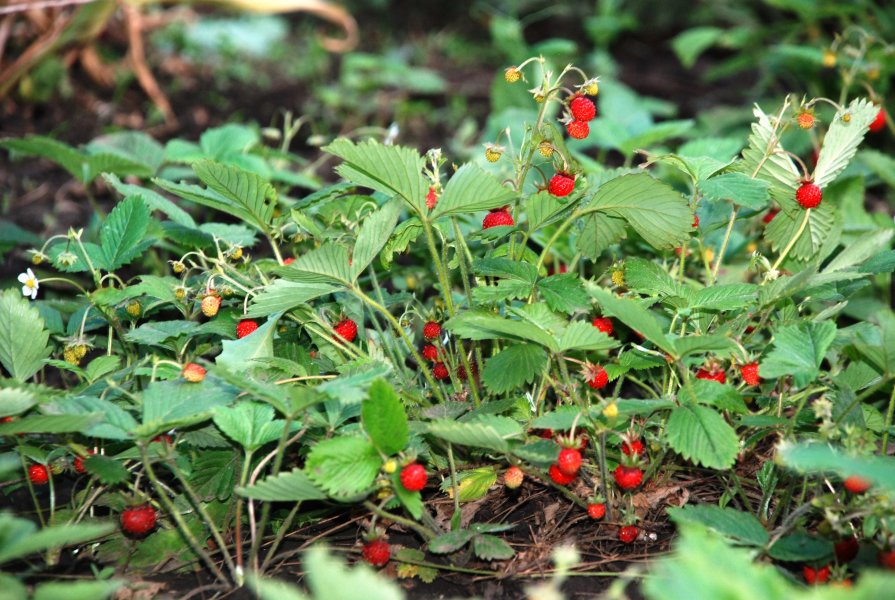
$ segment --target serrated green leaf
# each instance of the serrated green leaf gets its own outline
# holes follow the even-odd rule
[[[464,214],[497,208],[511,203],[515,197],[513,190],[501,184],[500,180],[485,171],[479,166],[473,163],[466,163],[449,180],[430,217],[433,221],[446,216]]]
[[[480,499],[486,495],[488,491],[497,481],[497,473],[493,467],[490,466],[457,472],[458,486],[458,496],[460,502],[468,502]],[[453,487],[450,478],[446,478],[442,481],[441,489],[453,498]]]
[[[37,400],[32,392],[24,389],[0,389],[0,417],[15,416],[25,412],[37,403]]]
[[[423,233],[424,229],[422,224],[417,217],[413,217],[400,223],[380,253],[380,261],[383,268],[387,269],[391,268],[394,254],[406,252],[410,245]]]
[[[283,279],[279,279],[266,286],[258,294],[254,296],[245,317],[266,317],[277,312],[287,312],[292,309],[307,303],[311,300],[327,295],[342,289],[342,286],[329,283],[315,283],[290,281]]]
[[[128,331],[125,335],[125,339],[132,343],[147,345],[160,345],[167,340],[188,334],[196,330],[199,324],[192,321],[153,321],[142,324],[135,329]]]
[[[422,175],[424,160],[416,150],[400,146],[386,146],[376,141],[370,140],[357,144],[341,137],[321,149],[344,160],[336,169],[337,173],[347,180],[383,193],[389,196],[398,195],[420,214],[429,214],[425,202],[428,187]]]
[[[616,296],[610,292],[594,285],[588,285],[587,290],[599,303],[605,316],[613,316],[635,331],[639,333],[658,347],[668,353],[675,355],[676,351],[674,344],[665,335],[657,320],[649,312],[633,299]]]
[[[728,354],[736,348],[735,344],[728,336],[721,334],[712,334],[708,335],[691,335],[673,340],[677,357],[683,357],[691,355],[710,353],[722,356]]]
[[[170,200],[153,190],[136,185],[123,183],[115,174],[104,173],[102,178],[124,197],[133,196],[141,196],[150,209],[163,212],[174,222],[189,228],[196,228],[197,224],[189,214]]]
[[[760,371],[763,378],[774,378],[790,375],[794,377],[797,385],[801,386],[817,377],[820,365],[826,353],[836,336],[836,325],[828,320],[820,323],[806,322],[782,327],[774,332],[773,349],[761,360]]]
[[[84,469],[89,474],[96,477],[101,482],[105,485],[118,485],[130,481],[131,477],[131,473],[120,461],[110,457],[102,455],[90,455],[83,460]]]
[[[503,451],[507,451],[510,447],[510,440],[521,438],[523,433],[521,426],[513,418],[490,415],[483,415],[475,420],[468,422],[459,422],[444,420],[436,420],[429,424],[427,430],[433,435],[459,445]]]
[[[87,157],[78,150],[64,143],[52,138],[44,136],[30,136],[20,139],[0,140],[0,147],[28,156],[37,156],[46,158],[60,165],[81,183],[86,183],[90,180],[87,163]]]
[[[488,535],[477,534],[473,539],[473,550],[476,556],[484,560],[508,560],[514,556],[515,552],[509,544],[499,537]]]
[[[303,283],[338,285],[345,287],[349,286],[352,280],[351,268],[347,250],[343,246],[333,243],[325,243],[320,247],[303,254],[288,266],[280,268],[278,272],[287,280]]]
[[[279,473],[261,480],[251,486],[237,488],[236,492],[242,496],[261,501],[282,502],[298,502],[308,500],[321,500],[326,498],[326,494],[315,485],[305,472],[294,467],[291,471]]]
[[[814,257],[828,239],[835,222],[835,215],[833,203],[826,202],[809,212],[807,225],[788,255],[797,260],[804,261]],[[777,197],[784,209],[765,227],[765,238],[771,245],[774,252],[779,253],[787,246],[798,231],[807,213],[795,203],[794,194],[783,199]]]
[[[487,360],[481,376],[483,383],[493,394],[502,394],[510,391],[526,383],[532,383],[543,371],[547,364],[547,354],[541,347],[531,344],[522,343],[508,346]]]
[[[660,265],[648,260],[634,257],[624,260],[624,274],[625,284],[630,290],[649,295],[689,297],[689,291],[678,282],[664,269]]]
[[[748,412],[747,408],[740,392],[730,384],[724,384],[711,380],[698,379],[691,381],[691,385],[681,389],[683,397],[688,398],[694,403],[699,403],[713,406],[719,410],[742,414]]]
[[[827,445],[818,443],[786,444],[779,445],[777,454],[778,460],[784,465],[799,472],[813,474],[834,473],[843,479],[853,475],[866,479],[879,488],[895,493],[895,458],[876,456],[851,456]]]
[[[686,506],[679,508],[673,507],[667,508],[667,513],[676,524],[687,523],[698,523],[726,537],[739,542],[758,547],[763,547],[769,540],[769,535],[763,526],[752,514],[731,508],[724,508],[713,505],[702,504]]]
[[[217,451],[209,449],[216,446],[207,446],[203,443],[203,451],[197,454],[193,461],[190,481],[200,498],[205,501],[218,500],[222,502],[226,501],[232,496],[239,467],[238,454],[229,448],[229,444],[223,442],[227,450]],[[188,437],[186,443],[196,447],[197,436]],[[181,445],[185,441],[183,434],[179,437]],[[223,438],[214,437],[215,443]]]
[[[706,50],[719,41],[725,32],[725,30],[715,27],[695,27],[682,32],[675,37],[671,43],[672,48],[683,65],[688,69],[693,67],[698,57]]]
[[[361,407],[361,412],[363,427],[379,451],[386,455],[394,455],[403,450],[409,441],[409,430],[407,416],[403,405],[394,389],[383,379],[378,379],[371,384],[369,391],[369,398],[363,401]]]
[[[475,533],[468,530],[458,530],[442,534],[429,541],[428,546],[428,550],[434,554],[449,554],[457,551],[467,544],[474,537]]]
[[[141,243],[146,233],[150,219],[149,210],[141,196],[132,196],[126,198],[113,209],[104,223],[100,231],[101,246],[105,261],[105,268],[111,271],[127,264],[146,249]]]
[[[709,468],[720,469],[728,469],[734,464],[739,448],[739,440],[733,428],[713,409],[702,406],[680,406],[672,411],[668,420],[666,433],[669,445],[685,459]]]
[[[725,311],[742,309],[757,300],[758,286],[753,284],[725,284],[721,285],[714,285],[697,291],[690,297],[690,305],[691,309],[715,311]]]
[[[752,133],[749,137],[748,146],[742,151],[743,159],[738,165],[741,172],[748,176],[761,179],[769,183],[771,188],[780,192],[785,195],[793,195],[802,175],[790,156],[784,152],[781,152],[779,123],[776,117],[768,117],[756,103],[752,111],[758,122],[752,124]]]
[[[316,485],[334,497],[350,497],[370,487],[378,474],[382,464],[379,454],[369,441],[360,437],[340,436],[322,441],[310,449],[305,468],[307,474]]]
[[[877,255],[882,251],[890,248],[893,235],[892,229],[870,232],[859,237],[829,262],[823,269],[822,273],[831,273],[855,268],[862,270],[857,266]]]
[[[768,549],[768,555],[777,560],[789,562],[810,563],[817,561],[829,561],[833,556],[834,550],[832,541],[802,532],[797,532],[792,534],[781,537]]]
[[[36,373],[43,366],[43,360],[51,353],[48,345],[49,335],[39,311],[24,298],[18,289],[11,288],[4,291],[0,298],[0,362],[13,379],[24,381]]]
[[[588,307],[589,303],[589,296],[584,290],[580,278],[575,274],[563,274],[555,275],[539,280],[537,285],[540,295],[552,310],[569,314]]]
[[[37,585],[31,600],[57,600],[62,597],[68,600],[103,600],[110,597],[120,588],[126,584],[125,580],[117,579],[108,580],[63,582],[47,582]]]
[[[593,351],[608,350],[619,346],[619,342],[594,326],[590,322],[584,321],[576,321],[569,324],[562,333],[559,339],[559,351],[576,350],[586,350]]]
[[[575,205],[577,202],[562,202],[567,199],[559,199],[545,190],[529,196],[525,202],[525,213],[529,234],[544,226],[557,220],[559,216],[565,213],[569,207]]]
[[[215,407],[212,411],[212,417],[215,424],[224,434],[247,450],[252,452],[268,443],[278,439],[282,434],[286,421],[274,419],[274,409],[269,405],[246,401],[241,401],[231,407],[221,406]]]
[[[879,107],[865,98],[856,98],[846,107],[839,109],[833,118],[823,140],[813,175],[814,183],[823,189],[836,178],[848,165],[879,111]],[[842,119],[846,113],[849,117],[848,121]]]
[[[218,194],[228,202],[231,207],[239,207],[241,213],[248,214],[249,218],[245,220],[263,232],[268,231],[276,203],[276,190],[258,174],[235,167],[208,160],[200,160],[192,165],[194,171],[201,181],[207,185],[208,189]]]
[[[223,351],[216,357],[216,364],[236,373],[243,372],[252,368],[254,359],[273,357],[273,339],[276,333],[276,324],[282,313],[277,313],[272,315],[250,335],[238,340],[222,340]]]
[[[522,460],[533,465],[546,469],[557,460],[560,450],[560,446],[552,440],[541,439],[521,446],[517,446],[512,449],[512,453]],[[566,429],[572,426],[570,423]]]
[[[228,405],[236,395],[236,389],[222,385],[220,381],[215,381],[207,376],[201,383],[192,383],[181,380],[165,382],[156,381],[148,385],[143,394],[142,423],[133,433],[145,438],[151,438],[161,432],[175,427],[195,424],[210,418],[212,409],[217,406]]]
[[[352,280],[354,280],[365,270],[386,244],[395,229],[401,208],[400,204],[396,201],[391,201],[382,206],[379,210],[364,219],[357,237],[352,258],[352,263],[350,267]]]
[[[700,187],[706,200],[714,202],[731,201],[736,204],[754,210],[760,210],[767,205],[769,193],[769,183],[763,180],[752,178],[742,173],[733,172],[719,175],[701,182]]]
[[[470,311],[459,314],[445,323],[444,327],[462,338],[477,340],[490,339],[511,339],[523,341],[533,341],[553,351],[558,351],[558,344],[550,333],[532,324],[519,320],[507,319],[488,312]]]
[[[501,303],[508,300],[528,298],[532,292],[534,288],[533,284],[516,279],[501,279],[494,285],[478,285],[472,289],[473,301],[478,305],[496,303]]]
[[[0,423],[0,436],[16,434],[42,433],[46,434],[53,433],[68,433],[84,431],[102,420],[103,415],[99,413],[92,413],[88,414],[80,414],[46,415],[34,414],[4,423]]]
[[[576,239],[576,247],[584,256],[596,261],[607,247],[618,242],[625,237],[626,233],[625,225],[626,221],[620,217],[613,216],[599,212],[586,215],[582,220],[582,227]]]
[[[16,559],[21,559],[38,552],[55,547],[61,548],[71,544],[81,543],[107,535],[116,529],[116,525],[110,522],[78,523],[73,523],[57,526],[51,526],[38,530],[36,525],[15,517],[7,513],[3,513],[0,517],[0,564]]]

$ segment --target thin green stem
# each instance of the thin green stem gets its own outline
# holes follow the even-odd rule
[[[427,541],[437,536],[435,533],[426,527],[412,520],[387,512],[368,500],[363,502],[364,507],[383,519],[387,519],[411,529],[412,529],[422,536]]]
[[[456,466],[451,443],[447,441],[447,455],[449,464],[453,499],[454,503],[454,516],[451,523],[453,530],[454,523],[454,519],[458,519],[457,524],[459,524],[460,507],[459,494],[459,488],[456,473]]]
[[[890,432],[893,422],[893,414],[895,414],[895,386],[893,386],[892,394],[891,392],[890,396],[886,416],[884,427],[884,431],[881,443],[881,454],[886,457],[887,453]]]
[[[713,285],[717,278],[718,273],[728,246],[737,215],[738,209],[734,204],[731,214],[721,246],[720,246],[717,258],[711,272],[711,278],[708,285]]]
[[[295,504],[281,524],[269,549],[261,566],[259,571],[262,573],[266,571],[270,563],[273,559],[276,551],[290,528],[293,521],[299,510],[302,503],[298,500]]]
[[[785,259],[805,230],[809,222],[811,211],[813,209],[806,209],[803,219],[798,229],[795,234],[790,240],[787,245],[772,266],[771,271],[776,271],[780,265]]]
[[[433,260],[440,283],[447,310],[450,317],[454,317],[455,311],[449,280],[449,275],[442,261],[436,245],[431,223],[429,221],[427,216],[421,215],[421,221],[423,225],[425,237]]]

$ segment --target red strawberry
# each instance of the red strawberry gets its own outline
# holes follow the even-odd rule
[[[570,110],[575,120],[586,122],[590,121],[596,116],[596,108],[594,102],[584,96],[578,95],[573,98],[569,105]]]
[[[438,354],[437,347],[431,344],[427,344],[423,346],[421,353],[422,357],[429,361],[433,361],[437,360]]]
[[[618,540],[626,544],[629,544],[635,541],[638,535],[638,530],[636,526],[628,525],[620,528],[618,532]]]
[[[699,219],[698,215],[694,213],[694,218],[692,224],[692,228],[694,229],[698,228],[699,224]]]
[[[400,473],[400,481],[404,488],[412,492],[421,490],[425,487],[427,480],[427,475],[424,467],[418,463],[414,462],[405,466]]]
[[[512,489],[516,489],[520,487],[524,479],[524,472],[517,466],[510,466],[504,474],[504,483],[507,488]]]
[[[554,435],[554,434],[553,430],[549,429],[542,429],[538,435],[543,439],[553,439]]]
[[[289,257],[283,260],[284,265],[289,265],[295,261],[295,258],[293,257]]]
[[[598,365],[593,365],[591,371],[593,376],[588,381],[588,385],[593,389],[601,389],[607,385],[608,381],[608,375],[604,368]]]
[[[240,320],[237,325],[236,332],[237,339],[241,339],[249,335],[258,329],[259,326],[257,322],[251,319]]]
[[[190,362],[185,365],[182,371],[182,377],[187,381],[193,383],[198,383],[202,381],[206,374],[206,370],[198,364]]]
[[[622,465],[619,465],[614,472],[614,477],[617,484],[622,490],[630,490],[636,488],[642,483],[643,477],[643,471],[637,467],[630,467]]]
[[[155,436],[152,440],[153,443],[173,444],[173,438],[168,434],[162,434]]]
[[[73,467],[76,473],[83,474],[86,470],[84,464],[85,457],[80,456],[76,456],[73,462]],[[96,454],[92,450],[88,450],[88,456]]]
[[[155,508],[148,504],[144,504],[126,509],[121,513],[120,519],[121,527],[125,533],[135,536],[141,536],[146,534],[154,528],[156,522],[157,514]]]
[[[485,216],[482,226],[483,229],[487,229],[499,226],[513,226],[515,223],[511,215],[507,212],[502,210],[494,211]]]
[[[46,466],[41,464],[36,464],[29,467],[28,472],[28,476],[32,484],[37,485],[46,485],[49,481],[49,472]]]
[[[216,295],[209,294],[209,295],[204,296],[201,302],[201,312],[207,317],[212,318],[218,313],[221,303],[221,298]]]
[[[889,570],[895,571],[895,548],[887,551],[880,551],[878,557],[878,563],[883,567]]]
[[[561,471],[559,467],[555,464],[554,464],[549,467],[548,473],[552,481],[557,484],[565,486],[571,483],[575,479],[576,475],[567,475]]]
[[[362,549],[362,555],[365,562],[375,567],[381,567],[388,563],[390,556],[390,545],[384,540],[380,538],[371,541],[365,544]]]
[[[762,219],[765,224],[769,224],[776,216],[781,210],[775,208],[768,211]]]
[[[424,326],[423,331],[423,335],[427,340],[431,340],[435,339],[439,337],[441,333],[441,328],[440,324],[434,321],[428,321]]]
[[[603,518],[606,512],[606,508],[604,503],[590,503],[587,507],[587,511],[589,516],[594,519],[599,519]]]
[[[714,370],[710,371],[701,367],[696,374],[696,379],[713,380],[723,384],[726,383],[726,373],[722,370]]]
[[[885,127],[886,123],[886,116],[884,108],[881,107],[874,120],[869,126],[869,131],[875,133],[879,132]]]
[[[614,332],[614,328],[612,320],[610,318],[602,317],[595,317],[592,322],[592,325],[602,332],[609,336],[612,336]]]
[[[635,455],[643,455],[644,446],[642,441],[638,439],[634,439],[630,443],[626,441],[622,443],[621,449],[623,453],[627,456]]]
[[[856,537],[853,536],[842,539],[834,544],[834,550],[837,562],[841,564],[849,562],[855,558],[859,551],[859,543]]]
[[[435,379],[440,381],[449,378],[449,372],[447,366],[442,362],[437,362],[434,366],[432,370],[433,375]]]
[[[573,191],[575,182],[574,176],[564,172],[557,172],[551,179],[548,185],[548,192],[557,197],[564,197],[568,195]]]
[[[822,191],[820,187],[810,182],[806,182],[799,187],[796,193],[796,199],[799,205],[805,209],[811,209],[820,205],[822,200]]]
[[[427,208],[431,210],[436,206],[437,200],[438,198],[435,187],[430,186],[425,201]]]
[[[558,459],[556,464],[559,470],[565,475],[574,477],[579,470],[582,462],[582,458],[580,453],[577,449],[571,448],[565,448],[560,451]]]
[[[590,132],[588,123],[584,121],[572,120],[566,126],[569,136],[575,139],[584,139],[588,136]]]
[[[461,364],[457,368],[457,374],[458,378],[462,381],[466,381],[468,379],[468,375],[465,366]],[[470,370],[474,376],[478,374],[476,363],[474,362],[470,362]]]
[[[871,482],[861,477],[853,475],[845,479],[844,486],[851,494],[862,494],[871,488],[872,484]]]
[[[807,565],[803,566],[803,575],[806,582],[810,585],[814,585],[824,583],[827,581],[830,575],[830,571],[829,564],[818,569],[815,569]]]
[[[352,320],[347,318],[338,322],[333,328],[334,332],[348,342],[353,342],[357,335],[358,329],[357,324]]]
[[[760,385],[759,366],[757,362],[753,362],[740,366],[740,373],[743,380],[747,385],[751,386]]]

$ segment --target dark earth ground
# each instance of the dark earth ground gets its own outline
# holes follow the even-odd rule
[[[462,567],[495,572],[491,577],[442,570],[433,585],[414,580],[399,580],[412,598],[448,598],[452,597],[523,598],[525,588],[551,572],[551,548],[564,542],[575,542],[583,561],[578,570],[590,573],[569,578],[562,588],[569,598],[597,597],[616,579],[610,575],[644,564],[668,550],[674,533],[664,514],[664,507],[694,500],[714,502],[722,491],[699,479],[687,480],[658,476],[634,497],[643,533],[630,547],[616,541],[616,525],[591,521],[584,512],[552,489],[529,479],[515,495],[496,485],[484,499],[464,505],[464,519],[518,524],[506,537],[518,553],[511,561],[491,564],[471,559]],[[0,137],[16,137],[29,134],[51,134],[71,144],[83,144],[111,127],[144,127],[148,100],[134,84],[115,100],[91,84],[83,73],[74,72],[74,95],[64,102],[32,105],[0,100]],[[657,54],[655,48],[668,48],[671,31],[660,38],[626,35],[614,50],[622,81],[642,94],[669,100],[680,106],[680,118],[694,117],[703,106],[741,103],[752,81],[746,78],[724,85],[703,84],[696,75],[719,57],[708,56],[697,65],[696,72],[684,70],[670,51]],[[65,172],[44,160],[31,160],[11,163],[4,154],[0,156],[0,187],[4,194],[3,218],[43,237],[87,222],[92,213],[82,186],[72,182]],[[174,137],[196,140],[203,130],[226,122],[234,114],[248,115],[263,126],[274,122],[286,107],[301,113],[301,99],[308,97],[300,82],[279,80],[263,90],[240,87],[220,91],[227,104],[209,111],[203,92],[215,85],[209,73],[196,72],[181,76],[170,98],[180,121],[177,129],[148,129],[162,141]],[[271,575],[290,581],[302,576],[298,552],[324,535],[331,546],[355,560],[359,558],[359,524],[369,516],[363,512],[345,513],[337,509],[332,516],[289,534],[281,550],[282,558]],[[148,586],[144,594],[132,598],[251,598],[247,591],[221,592],[208,577],[188,566],[168,565],[163,570],[141,574]],[[458,70],[442,63],[442,76],[462,87],[474,116],[482,123],[488,112],[488,89],[497,65]],[[422,148],[440,146],[450,132],[410,126],[400,142]],[[37,574],[33,580],[90,574],[86,559],[65,562],[51,573]],[[419,547],[419,540],[395,525],[388,530],[394,546]],[[0,277],[7,278],[21,271],[22,255],[8,252],[0,269]],[[450,500],[437,493],[428,506],[438,517],[449,518]],[[0,499],[0,505],[30,506],[30,500],[13,495]],[[291,149],[305,156],[317,151],[298,138]],[[172,76],[156,71],[164,90],[172,88]],[[96,200],[110,206],[114,199],[100,188]],[[636,580],[628,589],[629,597],[639,598]],[[444,103],[444,98],[428,97],[433,104]],[[394,560],[386,569],[394,577]],[[140,576],[129,571],[131,581]],[[751,473],[740,474],[748,482]],[[744,465],[760,463],[746,459]]]

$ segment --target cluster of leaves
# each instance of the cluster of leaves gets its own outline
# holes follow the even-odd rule
[[[445,170],[441,152],[342,138],[325,147],[344,182],[326,186],[294,170],[301,160],[263,146],[252,129],[230,126],[208,132],[197,144],[176,140],[162,147],[141,133],[112,134],[77,150],[44,137],[3,141],[14,154],[50,157],[86,185],[99,177],[123,199],[92,227],[52,238],[31,252],[42,294],[58,285],[61,292],[31,303],[12,288],[0,297],[0,362],[8,375],[0,387],[5,493],[29,493],[46,531],[70,531],[29,551],[101,537],[91,550],[99,561],[182,566],[199,559],[222,584],[242,584],[246,570],[265,571],[293,526],[349,504],[361,504],[374,521],[413,530],[433,554],[498,561],[515,555],[501,534],[513,524],[475,523],[463,527],[460,505],[491,493],[506,466],[520,467],[536,485],[553,485],[582,508],[599,495],[611,509],[603,526],[612,531],[640,520],[630,489],[613,486],[609,470],[648,463],[645,486],[658,487],[693,469],[710,475],[722,491],[718,503],[669,511],[676,522],[709,529],[778,565],[828,564],[835,540],[859,530],[865,547],[888,553],[895,534],[895,470],[887,453],[893,415],[895,316],[878,295],[895,266],[891,222],[880,223],[862,209],[863,188],[851,162],[879,108],[859,98],[830,114],[811,179],[825,191],[822,206],[805,211],[794,197],[804,175],[783,146],[796,131],[788,103],[773,116],[759,109],[748,140],[705,139],[649,154],[654,171],[600,168],[566,145],[548,115],[570,100],[561,96],[571,68],[555,76],[542,59],[530,62],[543,82],[532,92],[541,102],[536,125],[524,128],[521,145],[492,164],[479,161]],[[162,511],[161,525],[135,545],[107,528],[81,531],[87,514],[116,516],[129,505],[148,503]],[[400,468],[423,462],[456,504],[452,517],[438,522],[427,503],[434,490],[409,489]],[[584,449],[584,462],[571,486],[547,475],[559,458],[561,445],[533,432],[547,429],[565,435],[562,444]],[[575,178],[572,192],[558,198],[538,185],[536,174],[554,171]],[[871,485],[867,494],[845,494],[839,480],[856,475]],[[21,470],[31,464],[47,466],[50,493]],[[482,228],[484,211],[505,211],[512,225]],[[419,348],[431,321],[444,327],[431,341],[435,361]],[[189,205],[204,206],[224,221],[196,224]],[[404,554],[397,559],[427,574],[426,555]],[[54,494],[59,478],[75,478],[76,488],[63,500]],[[757,368],[761,379],[735,385],[745,364]],[[693,537],[682,543],[715,549],[717,539]],[[356,324],[357,338],[333,331],[347,319]],[[182,367],[199,363],[204,377],[185,379]],[[640,439],[645,447],[631,459],[624,446]],[[596,80],[584,78],[579,94],[596,92]],[[598,315],[614,324],[609,332],[592,321]],[[768,585],[786,588],[779,575],[767,575]],[[762,217],[775,206],[780,210],[765,228]],[[582,364],[584,376],[570,373],[568,363]],[[237,335],[248,319],[257,327]]]

